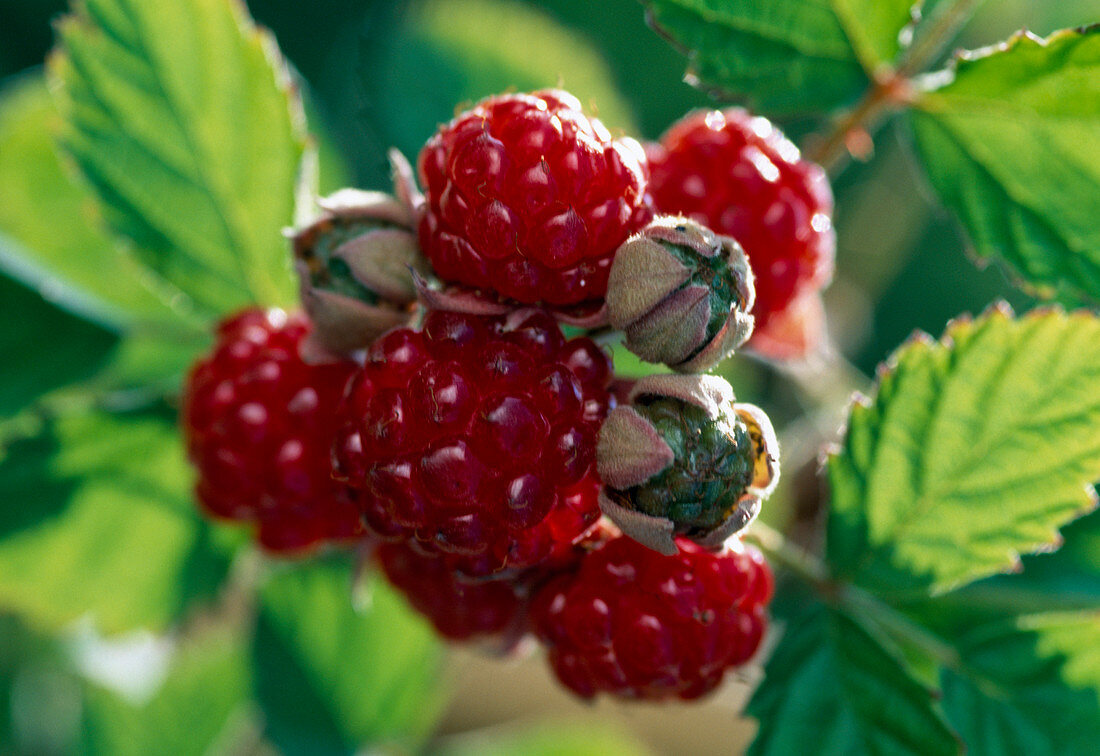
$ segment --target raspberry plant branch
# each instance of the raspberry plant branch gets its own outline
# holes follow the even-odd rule
[[[826,564],[816,556],[787,540],[784,534],[757,520],[745,536],[754,540],[765,554],[805,582],[823,596],[830,596],[837,594],[837,585],[831,580]]]
[[[893,112],[907,107],[913,99],[913,77],[921,73],[934,62],[984,0],[955,0],[936,13],[927,30],[917,34],[913,43],[902,55],[896,67],[875,73],[871,87],[854,107],[836,121],[831,129],[820,139],[811,139],[805,151],[808,158],[821,165],[831,174],[835,175],[850,156],[860,159],[870,154],[871,138]]]
[[[948,3],[936,13],[925,33],[916,35],[912,45],[903,53],[897,67],[897,73],[902,76],[909,77],[920,73],[937,58],[985,0],[955,0]]]
[[[907,101],[908,80],[892,71],[877,77],[872,86],[854,108],[841,117],[820,141],[811,138],[805,151],[807,158],[825,168],[830,174],[835,175],[849,157],[869,158],[871,137],[885,121],[891,110],[896,109]]]

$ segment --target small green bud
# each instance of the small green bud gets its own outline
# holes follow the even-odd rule
[[[715,376],[649,376],[637,382],[628,395],[629,404],[611,410],[601,429],[597,451],[597,469],[605,485],[600,500],[604,513],[629,536],[662,553],[675,553],[674,535],[685,535],[706,546],[716,546],[746,527],[758,515],[762,501],[770,494],[778,480],[778,445],[769,419],[757,406],[735,402],[729,383]]]
[[[385,331],[409,323],[416,295],[412,271],[427,269],[418,247],[411,213],[406,205],[383,193],[350,189],[343,189],[319,201],[321,214],[309,224],[293,232],[291,237],[303,306],[313,323],[311,338],[324,351],[347,353],[366,346]]]
[[[737,242],[683,217],[662,216],[625,242],[617,251],[610,273],[606,298],[609,324],[625,333],[625,346],[645,361],[665,364],[679,372],[692,373],[710,370],[752,335],[753,319],[749,313],[754,299],[753,277],[745,254]]]

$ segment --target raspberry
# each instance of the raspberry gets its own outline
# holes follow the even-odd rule
[[[425,549],[456,555],[458,569],[469,575],[488,575],[507,568],[520,569],[535,565],[576,541],[598,517],[598,481],[593,467],[598,429],[609,407],[610,364],[607,356],[589,338],[566,341],[553,319],[543,311],[525,309],[501,319],[442,311],[430,312],[421,330],[393,329],[369,349],[366,363],[353,381],[341,413],[347,421],[337,440],[337,475],[361,492],[367,527],[388,541],[416,537]]]
[[[713,553],[687,540],[678,540],[679,554],[665,557],[623,535],[584,557],[576,571],[561,575],[545,585],[534,598],[531,611],[535,632],[549,647],[549,662],[561,682],[581,697],[590,698],[602,691],[622,697],[654,700],[675,697],[692,700],[717,688],[727,670],[747,662],[759,648],[766,625],[765,609],[773,590],[773,577],[760,552],[735,540],[725,552]]]
[[[744,110],[732,108],[721,111],[695,111],[672,126],[658,143],[647,147],[651,173],[649,189],[660,212],[684,214],[718,232],[735,238],[746,251],[755,277],[756,300],[753,312],[756,319],[755,336],[749,343],[755,347],[767,341],[770,322],[801,294],[823,288],[832,277],[836,239],[831,223],[833,199],[826,175],[818,165],[800,159],[798,149],[764,118],[751,116]]]
[[[508,580],[467,580],[458,575],[446,555],[425,553],[406,543],[384,543],[378,549],[376,558],[392,585],[402,592],[414,609],[426,617],[443,637],[459,642],[485,636],[521,636],[525,631],[525,591],[522,583]]]
[[[305,364],[299,356],[299,345],[311,329],[304,317],[273,310],[248,309],[220,323],[213,353],[194,364],[185,386],[182,417],[189,456],[199,471],[195,495],[208,513],[221,518],[257,523],[259,543],[272,553],[297,552],[324,541],[353,539],[362,535],[357,508],[346,488],[332,481],[330,451],[337,427],[334,412],[355,367],[354,363]]]
[[[415,542],[383,543],[376,549],[375,558],[392,585],[403,593],[413,608],[426,617],[443,637],[456,641],[480,640],[499,641],[499,650],[510,651],[530,629],[528,606],[532,593],[555,574],[574,569],[587,553],[601,546],[618,533],[601,521],[576,544],[535,568],[510,575],[502,579],[468,578],[455,569],[462,560],[451,555],[426,553]]]
[[[569,305],[603,298],[613,254],[620,244],[652,218],[651,202],[646,192],[645,153],[633,139],[613,140],[604,125],[582,114],[580,102],[566,92],[550,90],[527,94],[514,94],[488,98],[440,128],[420,152],[418,166],[427,201],[419,229],[421,245],[440,279],[490,291],[519,302]]]

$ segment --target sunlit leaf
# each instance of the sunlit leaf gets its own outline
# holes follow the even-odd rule
[[[904,594],[942,591],[1016,565],[1019,554],[1035,551],[1055,543],[1059,526],[1096,505],[1092,484],[1100,475],[1100,349],[1100,318],[1084,312],[1069,315],[1056,311],[1039,311],[1015,320],[1001,308],[979,318],[954,322],[939,342],[917,337],[897,352],[882,374],[873,398],[853,405],[843,446],[828,459],[832,503],[828,528],[828,558],[836,573],[880,592]]]
[[[303,117],[272,40],[252,26],[242,4],[228,0],[193,0],[184,4],[167,0],[86,0],[58,26],[61,43],[50,69],[60,92],[60,108],[64,122],[61,140],[98,196],[110,226],[133,242],[134,252],[152,269],[183,291],[206,312],[218,315],[251,302],[272,305],[292,303],[294,291],[282,228],[292,222],[296,181],[304,146]]]
[[[1003,261],[1028,287],[1046,295],[1065,293],[1100,301],[1100,136],[1100,26],[1087,29],[1061,32],[1043,40],[1022,33],[1003,45],[963,56],[948,77],[935,79],[936,87],[920,96],[910,117],[916,144],[929,178],[945,204],[959,216],[979,258]]]
[[[86,690],[79,752],[88,756],[142,756],[153,753],[200,756],[214,752],[232,752],[235,741],[239,742],[245,731],[249,701],[248,657],[241,639],[217,627],[188,638],[175,653],[164,681],[150,700],[133,702],[114,692],[89,684]]]
[[[209,597],[220,585],[227,567],[226,556],[212,543],[210,530],[190,500],[190,476],[174,425],[154,417],[118,417],[96,412],[78,412],[42,422],[41,427],[0,451],[0,610],[15,612],[36,625],[54,629],[88,613],[103,632],[166,627],[200,599]]]
[[[900,48],[898,34],[910,21],[911,0],[779,0],[764,3],[754,0],[645,0],[652,24],[688,54],[690,76],[702,86],[737,99],[744,99],[767,116],[802,114],[827,111],[856,99],[870,85],[871,77],[882,65],[891,63]]]
[[[318,562],[289,569],[272,579],[264,588],[254,649],[257,696],[265,713],[268,735],[286,753],[352,753],[362,745],[415,744],[429,732],[440,709],[442,691],[438,680],[439,652],[433,632],[407,609],[402,600],[380,581],[371,581],[369,602],[360,610],[353,606],[350,565],[343,561]]]

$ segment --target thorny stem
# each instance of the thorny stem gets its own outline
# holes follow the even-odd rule
[[[936,14],[929,27],[917,36],[914,43],[902,55],[896,68],[874,73],[872,86],[855,106],[838,120],[821,140],[808,144],[806,156],[833,174],[853,153],[859,158],[870,149],[870,137],[884,122],[890,112],[905,106],[914,98],[911,77],[920,73],[933,62],[984,0],[954,0]]]
[[[818,558],[786,540],[783,534],[759,522],[755,522],[748,534],[771,559],[811,586],[823,601],[880,626],[892,636],[920,650],[946,668],[958,671],[962,668],[962,660],[954,647],[900,612],[869,593],[851,584],[839,582],[830,576],[827,566]]]

